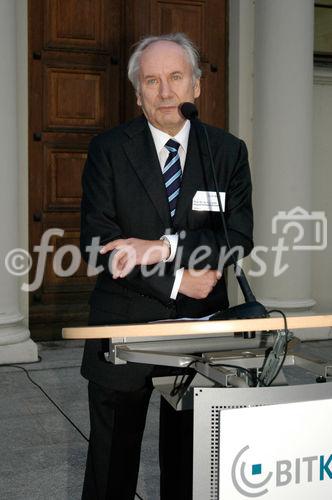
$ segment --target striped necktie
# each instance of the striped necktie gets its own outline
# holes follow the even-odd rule
[[[179,195],[181,182],[182,173],[179,154],[178,151],[180,144],[172,139],[171,139],[165,144],[165,148],[169,151],[169,155],[166,161],[165,165],[163,169],[163,174],[170,210],[171,218],[173,219],[175,214],[177,199]]]

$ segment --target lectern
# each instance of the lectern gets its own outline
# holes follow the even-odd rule
[[[266,475],[261,463],[252,464],[251,479],[246,476],[246,464],[241,457],[241,474],[238,482],[235,469],[229,474],[232,479],[230,488],[234,485],[234,492],[223,490],[222,472],[219,467],[229,459],[223,455],[223,447],[220,441],[224,412],[233,409],[243,409],[243,430],[250,435],[251,419],[256,417],[248,409],[258,407],[273,405],[286,405],[279,408],[292,408],[291,403],[301,403],[316,402],[315,411],[319,411],[319,404],[332,403],[332,363],[304,355],[301,351],[301,342],[296,336],[296,330],[308,328],[315,329],[332,326],[332,315],[287,317],[287,328],[294,333],[285,352],[278,353],[276,342],[285,326],[283,318],[276,317],[242,320],[218,321],[167,321],[144,324],[116,325],[96,327],[63,328],[63,338],[68,339],[109,339],[109,350],[104,356],[109,363],[120,364],[128,362],[146,363],[195,369],[195,376],[184,376],[181,385],[172,376],[154,379],[154,386],[170,404],[178,410],[194,407],[194,463],[193,500],[229,500],[249,497],[276,498],[282,491],[274,492],[278,481],[273,483],[272,472]],[[319,383],[288,385],[286,377],[278,364],[285,366],[298,366],[313,373]],[[275,354],[272,364],[276,369],[270,387],[265,387],[258,383],[270,352]],[[329,477],[329,463],[327,458],[321,475]],[[228,460],[233,463],[240,460],[236,455]],[[317,493],[314,499],[328,500],[323,496]],[[293,477],[290,471],[279,480]],[[294,488],[300,488],[300,481],[294,481]],[[229,431],[239,434],[240,427]],[[319,479],[319,484],[324,492],[324,483]],[[270,489],[264,486],[269,477]],[[290,481],[285,486],[283,493],[289,488]],[[290,492],[295,499],[296,490]],[[312,488],[313,478],[308,483]],[[329,445],[332,454],[332,441]],[[286,415],[284,424],[288,424]],[[247,334],[255,331],[255,335]]]

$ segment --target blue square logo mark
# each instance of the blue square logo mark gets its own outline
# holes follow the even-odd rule
[[[260,464],[255,464],[253,465],[252,466],[252,475],[258,475],[262,473],[262,465]]]

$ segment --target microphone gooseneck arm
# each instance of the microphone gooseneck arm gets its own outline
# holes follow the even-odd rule
[[[234,271],[241,289],[243,295],[246,302],[250,302],[257,301],[250,287],[246,277],[242,268],[238,264],[232,252],[232,248],[229,240],[228,231],[223,210],[216,175],[215,167],[211,149],[210,143],[205,125],[200,122],[200,124],[204,132],[208,149],[209,156],[212,175],[219,208],[219,212],[221,219],[225,237],[226,243],[227,248],[230,253],[230,256],[233,262],[234,267]]]
[[[195,129],[198,142],[199,140],[197,126],[198,124],[203,131],[207,147],[213,181],[218,203],[219,211],[226,242],[226,245],[234,266],[234,271],[243,295],[246,302],[255,302],[256,299],[252,291],[242,268],[238,264],[232,252],[232,248],[229,239],[228,232],[219,191],[214,162],[209,139],[205,125],[198,120],[198,111],[196,107],[193,103],[187,102],[180,105],[180,110],[183,116],[191,121]]]

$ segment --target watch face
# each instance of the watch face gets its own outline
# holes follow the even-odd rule
[[[162,259],[162,262],[166,262],[170,257],[171,253],[171,244],[168,238],[165,235],[160,238],[163,242],[165,242],[168,247],[168,255]]]

